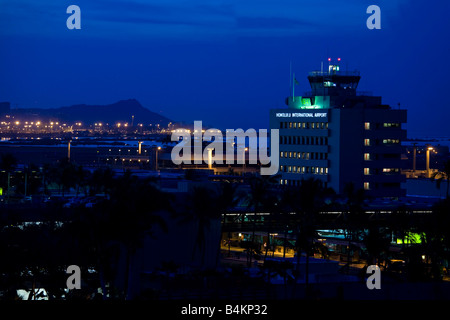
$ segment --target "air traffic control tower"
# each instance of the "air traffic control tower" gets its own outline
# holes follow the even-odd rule
[[[309,72],[308,79],[312,90],[301,96],[289,96],[286,100],[287,108],[274,109],[270,111],[270,129],[280,129],[280,185],[298,185],[302,179],[313,177],[322,181],[327,186],[332,188],[338,193],[343,193],[346,185],[352,183],[356,189],[364,189],[367,195],[376,198],[385,197],[396,198],[407,194],[400,184],[406,180],[401,173],[402,165],[401,155],[402,151],[401,143],[406,137],[406,130],[401,127],[406,122],[407,116],[406,110],[394,109],[387,105],[383,105],[381,97],[356,90],[361,77],[358,71],[341,71],[339,61],[333,64],[330,60],[327,70]]]

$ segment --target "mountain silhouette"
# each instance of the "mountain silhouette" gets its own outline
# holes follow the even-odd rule
[[[88,105],[84,104],[55,108],[25,108],[11,109],[11,115],[22,120],[58,121],[70,124],[77,122],[81,122],[85,125],[99,123],[114,125],[117,123],[125,123],[137,125],[142,124],[145,126],[158,124],[165,128],[171,120],[144,107],[135,99],[128,99],[119,101],[115,103],[107,105]]]

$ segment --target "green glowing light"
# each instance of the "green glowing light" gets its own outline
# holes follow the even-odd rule
[[[311,106],[311,99],[309,98],[302,98],[301,100],[302,106]]]
[[[420,234],[416,233],[408,232],[404,239],[397,239],[396,242],[398,244],[419,244],[422,242]]]

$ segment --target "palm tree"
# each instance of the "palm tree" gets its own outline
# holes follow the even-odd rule
[[[352,250],[352,246],[351,241],[358,240],[360,231],[362,227],[364,214],[363,205],[365,196],[363,189],[356,189],[354,183],[350,182],[344,186],[344,194],[347,200],[344,206],[343,215],[344,222],[346,226],[346,236],[348,241],[347,258],[347,262],[346,266],[348,271],[350,270],[350,266],[352,262],[350,255]]]
[[[90,195],[94,195],[103,192],[105,196],[110,195],[111,190],[113,186],[114,176],[114,172],[109,168],[99,168],[94,171],[90,177],[89,182],[89,189]]]
[[[7,198],[9,202],[10,192],[10,179],[11,173],[14,169],[17,164],[17,160],[12,154],[8,153],[4,154],[2,154],[0,160],[0,169],[4,170],[7,174],[7,184],[6,182],[7,188]]]
[[[170,200],[167,194],[159,189],[152,178],[141,179],[132,175],[128,170],[124,175],[115,179],[111,192],[111,197],[106,206],[109,213],[107,219],[107,224],[105,227],[109,229],[109,235],[111,240],[116,241],[123,246],[125,251],[126,265],[124,291],[124,296],[127,300],[130,294],[129,287],[130,282],[132,257],[143,244],[145,237],[153,235],[154,226],[159,226],[162,230],[167,232],[167,226],[165,221],[159,213],[165,211],[170,211]]]
[[[443,169],[432,173],[431,177],[430,178],[431,180],[436,182],[436,188],[440,188],[441,184],[445,179],[446,183],[446,198],[449,198],[450,180],[450,160],[446,160],[443,164]]]
[[[390,231],[388,229],[380,227],[375,225],[368,226],[368,231],[363,237],[363,243],[367,251],[368,255],[368,259],[367,264],[371,265],[375,264],[380,265],[382,260],[386,261],[391,241]]]
[[[218,207],[222,217],[224,224],[227,220],[227,214],[231,209],[236,208],[240,201],[241,201],[242,195],[237,192],[237,184],[225,181],[220,184],[219,191]],[[216,266],[219,261],[220,253],[220,243],[216,261]],[[219,238],[219,242],[222,240]]]
[[[247,250],[248,265],[251,266],[254,251],[255,247],[255,242],[256,222],[258,217],[258,213],[262,210],[266,210],[265,211],[273,209],[274,199],[273,200],[274,192],[274,186],[276,186],[278,181],[278,176],[255,176],[250,178],[249,182],[250,186],[249,199],[248,206],[253,209],[253,222],[252,239],[250,245],[252,246]]]
[[[309,291],[309,259],[311,251],[313,247],[314,239],[317,238],[317,216],[324,205],[324,198],[333,192],[332,190],[323,187],[322,181],[314,178],[310,178],[306,180],[302,180],[300,186],[288,188],[284,197],[291,209],[295,214],[296,218],[297,240],[296,238],[297,258],[297,268],[295,276],[295,283],[297,283],[299,276],[301,251],[304,250],[306,254],[305,274],[306,288],[307,295]]]
[[[70,162],[68,158],[64,158],[59,161],[58,166],[53,169],[52,173],[52,177],[53,181],[57,183],[60,189],[60,193],[64,196],[66,189],[68,192],[71,188],[76,186],[76,168],[74,164]]]
[[[154,235],[154,226],[159,226],[162,231],[167,231],[167,224],[160,213],[170,210],[170,200],[167,194],[161,191],[151,178],[141,179],[127,171],[124,175],[112,178],[108,191],[109,197],[94,209],[86,208],[77,208],[80,212],[76,215],[79,224],[83,227],[84,231],[79,233],[80,241],[85,243],[87,238],[96,257],[100,280],[104,298],[108,295],[105,284],[109,283],[109,295],[125,299],[133,298],[133,293],[131,289],[134,257],[138,249],[143,246],[145,237]],[[125,270],[121,275],[116,267],[123,258]],[[115,280],[123,280],[123,285],[119,285]]]
[[[224,200],[231,195],[228,194],[222,198],[216,188],[201,185],[199,186],[193,187],[189,193],[185,211],[181,217],[180,223],[194,222],[197,226],[197,232],[192,254],[192,259],[194,259],[197,252],[200,256],[202,266],[205,261],[206,239],[206,232],[211,228],[211,223],[215,220],[220,219],[222,212],[222,206],[226,201],[230,201],[230,199]]]
[[[84,190],[84,195],[86,196],[87,195],[87,191],[86,190],[89,183],[89,177],[90,173],[89,171],[84,169],[81,165],[78,165],[74,167],[74,174],[76,190],[76,194],[78,197],[80,187]]]

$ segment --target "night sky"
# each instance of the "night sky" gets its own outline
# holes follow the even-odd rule
[[[269,124],[269,109],[284,107],[284,99],[290,92],[290,62],[299,84],[296,88],[297,95],[310,90],[306,77],[309,71],[319,70],[322,60],[326,65],[328,57],[342,59],[341,67],[361,71],[360,89],[383,97],[383,103],[408,109],[408,138],[449,135],[450,103],[448,97],[450,78],[450,1],[422,1],[390,0],[384,1],[344,0],[318,0],[312,1],[290,0],[168,0],[70,0],[0,0],[0,101],[10,101],[13,107],[57,107],[78,104],[108,104],[123,99],[135,98],[148,108],[177,121],[200,120],[218,128],[267,128]],[[373,3],[381,7],[381,30],[368,30],[366,8]],[[81,30],[68,30],[66,8],[73,3],[81,8]]]

